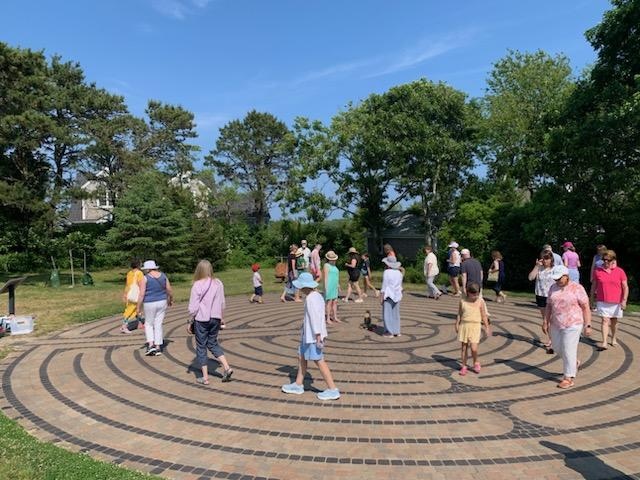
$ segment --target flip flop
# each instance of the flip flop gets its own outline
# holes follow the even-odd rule
[[[567,389],[573,387],[575,384],[573,380],[565,379],[564,379],[556,386],[559,388],[563,389]]]
[[[195,382],[201,385],[209,385],[209,383],[208,379],[204,379],[204,377],[197,377]]]

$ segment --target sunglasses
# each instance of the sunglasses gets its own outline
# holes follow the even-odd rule
[[[610,258],[603,258],[603,262],[610,262],[614,260]]]

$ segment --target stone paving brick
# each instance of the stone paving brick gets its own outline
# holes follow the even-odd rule
[[[105,460],[173,479],[229,478],[318,480],[327,478],[374,479],[481,479],[582,478],[588,470],[590,478],[635,478],[640,470],[640,408],[634,352],[640,345],[640,331],[635,318],[625,319],[620,330],[620,347],[600,354],[590,339],[583,339],[578,350],[583,363],[574,388],[563,392],[555,387],[562,364],[556,356],[547,355],[538,343],[540,316],[533,304],[520,299],[503,305],[489,303],[495,335],[483,341],[480,348],[482,372],[461,377],[457,374],[459,349],[453,326],[457,303],[451,296],[437,302],[409,293],[402,302],[403,336],[389,340],[359,327],[366,309],[378,320],[381,310],[375,299],[339,306],[343,324],[330,327],[325,355],[343,395],[338,401],[323,403],[314,394],[325,387],[317,369],[311,365],[302,396],[285,396],[279,386],[291,381],[295,372],[302,304],[277,302],[277,296],[267,296],[264,306],[250,305],[244,297],[229,298],[226,317],[229,328],[220,334],[221,343],[235,371],[232,382],[223,384],[214,375],[221,370],[215,361],[210,361],[211,385],[204,387],[195,384],[193,337],[184,332],[185,305],[170,308],[165,322],[166,346],[163,357],[144,357],[142,330],[126,336],[118,333],[119,319],[108,318],[23,343],[0,364],[3,388],[0,397],[0,408],[38,438]]]

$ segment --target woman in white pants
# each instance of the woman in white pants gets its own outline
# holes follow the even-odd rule
[[[584,288],[578,283],[569,280],[569,272],[566,266],[557,266],[553,268],[552,274],[555,284],[551,286],[549,290],[542,329],[545,334],[550,334],[554,351],[562,357],[564,378],[557,386],[563,389],[574,387],[574,382],[580,363],[576,356],[581,332],[585,327],[587,336],[591,334],[591,313],[588,296]]]
[[[426,281],[428,293],[432,298],[439,299],[443,293],[436,287],[434,282],[439,272],[438,264],[436,255],[433,253],[433,249],[431,245],[426,245],[424,251],[426,255],[424,260],[423,271]]]
[[[171,285],[165,274],[160,271],[154,260],[149,260],[144,262],[142,269],[146,273],[140,291],[138,305],[138,311],[144,311],[145,323],[145,332],[147,343],[147,347],[146,356],[152,356],[161,355],[163,342],[163,323],[167,307],[172,305],[173,298]]]

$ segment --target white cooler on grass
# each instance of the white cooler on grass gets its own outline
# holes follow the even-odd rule
[[[15,335],[28,334],[33,332],[34,326],[35,321],[33,316],[25,315],[19,315],[15,316],[6,317],[2,318],[6,327],[10,330],[11,335]]]

